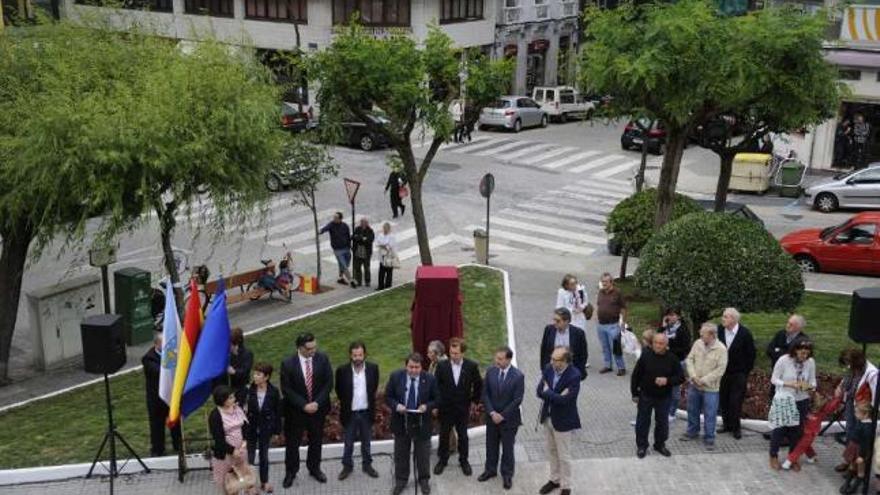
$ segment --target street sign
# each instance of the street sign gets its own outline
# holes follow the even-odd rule
[[[489,198],[494,191],[495,183],[494,176],[490,173],[486,173],[483,177],[480,182],[479,187],[480,194],[485,198]]]
[[[347,178],[343,178],[346,191],[350,203],[354,203],[357,194],[360,186],[360,182]]]

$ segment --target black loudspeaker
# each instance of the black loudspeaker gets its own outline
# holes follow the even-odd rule
[[[864,288],[858,289],[853,292],[852,298],[849,329],[849,336],[853,341],[863,344],[880,343],[880,287],[873,288]]]
[[[86,372],[97,374],[113,374],[126,364],[126,351],[123,330],[123,319],[121,315],[104,314],[86,317],[81,324],[81,331],[84,368]]]

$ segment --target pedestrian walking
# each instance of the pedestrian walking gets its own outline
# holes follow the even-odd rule
[[[496,349],[494,356],[494,366],[487,371],[482,394],[482,400],[486,414],[486,461],[484,470],[478,478],[478,482],[484,482],[497,476],[499,461],[499,448],[501,452],[500,461],[500,470],[504,489],[511,490],[515,467],[514,447],[516,435],[521,422],[520,406],[524,395],[524,375],[516,367],[512,366],[513,351],[507,346],[502,346]]]
[[[365,284],[367,287],[371,287],[371,272],[370,265],[375,235],[366,217],[361,217],[359,224],[354,230],[352,237],[353,269],[354,283],[359,287]]]
[[[571,495],[571,447],[574,430],[581,428],[577,405],[580,386],[581,374],[572,364],[572,354],[568,348],[560,346],[554,349],[551,356],[551,361],[542,372],[542,378],[538,384],[536,392],[538,398],[542,400],[540,422],[544,427],[549,463],[549,480],[540,488],[539,493],[545,495],[561,488],[560,495]]]
[[[601,275],[600,283],[601,287],[597,296],[597,332],[603,352],[604,366],[599,373],[607,373],[612,371],[612,356],[617,367],[617,375],[622,376],[626,374],[622,350],[620,346],[620,330],[625,326],[626,318],[626,304],[623,296],[619,289],[614,286],[614,280],[610,273],[606,272]]]
[[[389,193],[390,204],[394,219],[399,215],[403,215],[405,211],[405,206],[403,202],[403,195],[402,191],[407,191],[405,187],[407,182],[405,176],[400,168],[394,167],[390,173],[385,186],[385,192]]]
[[[168,416],[168,405],[159,397],[159,386],[161,366],[161,355],[163,343],[163,335],[157,332],[154,336],[153,346],[142,356],[142,362],[145,379],[146,405],[148,416],[150,432],[150,454],[154,457],[160,457],[165,455],[165,438],[166,420]],[[181,434],[179,425],[170,429],[173,449],[179,451],[181,443]]]
[[[588,348],[585,333],[582,329],[570,324],[571,314],[566,308],[557,308],[554,312],[553,323],[545,327],[541,343],[539,364],[542,371],[550,364],[553,350],[558,347],[564,347],[570,350],[571,364],[581,375],[582,380],[587,377],[586,364],[588,357]]]
[[[454,126],[453,135],[453,141],[456,143],[461,143],[463,138],[464,116],[464,107],[462,101],[459,99],[455,99],[450,106],[450,111]]]
[[[852,136],[855,153],[853,166],[857,169],[865,168],[868,157],[868,149],[871,132],[870,124],[867,123],[863,114],[857,113],[855,116],[855,121],[853,127]]]
[[[253,377],[253,382],[247,390],[245,402],[248,425],[246,437],[247,441],[248,461],[251,465],[255,464],[257,451],[259,454],[259,464],[260,487],[263,492],[272,493],[273,488],[269,481],[269,449],[273,439],[281,433],[282,423],[282,400],[280,392],[270,381],[273,370],[272,366],[266,363],[258,363],[254,366]]]
[[[717,340],[717,331],[714,324],[708,322],[701,325],[699,333],[700,337],[693,345],[686,359],[686,368],[688,377],[687,402],[687,431],[679,440],[686,441],[698,439],[700,431],[700,417],[702,412],[704,423],[703,441],[707,450],[715,450],[715,432],[719,398],[720,383],[727,365],[727,348]]]
[[[330,409],[330,393],[333,388],[333,371],[328,357],[319,351],[315,337],[310,333],[302,333],[296,339],[297,353],[283,360],[281,368],[281,385],[284,398],[285,432],[286,439],[285,462],[286,473],[283,483],[283,488],[290,488],[300,468],[299,446],[304,432],[308,435],[308,449],[306,465],[310,475],[320,483],[324,483],[328,480],[320,467],[324,425],[326,416]]]
[[[719,433],[731,433],[736,440],[741,439],[741,413],[746,391],[748,376],[754,366],[756,355],[756,350],[753,337],[748,328],[740,324],[740,313],[734,308],[730,307],[725,309],[722,315],[722,323],[717,328],[718,338],[726,347],[728,351],[728,363],[720,385],[719,405],[723,422],[723,426]]]
[[[455,337],[449,340],[448,359],[439,363],[434,373],[437,383],[439,396],[438,407],[440,422],[440,429],[438,451],[438,461],[434,469],[434,475],[441,475],[447,465],[450,454],[450,433],[454,430],[457,434],[457,443],[458,461],[464,475],[469,476],[473,473],[468,458],[469,450],[468,423],[472,403],[479,403],[483,384],[477,363],[464,357],[467,347],[463,339]]]
[[[385,395],[387,404],[391,412],[390,427],[394,436],[394,470],[395,482],[391,495],[400,495],[406,487],[410,476],[412,452],[414,448],[416,478],[422,495],[430,495],[430,444],[432,427],[431,419],[438,397],[436,382],[433,376],[423,370],[423,358],[419,353],[413,352],[406,358],[406,367],[392,373],[386,386]]]
[[[656,332],[663,333],[667,336],[669,343],[669,350],[679,361],[683,370],[685,366],[685,361],[691,349],[692,340],[690,330],[681,317],[681,309],[676,307],[669,307],[665,312],[661,326]],[[673,386],[671,393],[668,414],[670,424],[674,421],[676,412],[681,398],[681,386]]]
[[[652,413],[654,417],[654,440],[653,447],[655,451],[666,457],[672,456],[666,445],[668,434],[668,402],[673,386],[681,384],[684,378],[680,363],[675,355],[668,351],[668,337],[661,332],[652,337],[652,352],[643,353],[636,364],[631,377],[631,392],[633,400],[637,405],[636,434],[637,458],[645,458],[649,444],[648,439]]]
[[[349,227],[343,220],[343,214],[340,212],[336,212],[331,222],[322,227],[318,234],[329,232],[331,245],[338,264],[339,276],[337,283],[344,285],[351,285],[352,288],[356,288],[356,284],[352,279],[349,269],[351,262],[351,236]]]
[[[346,479],[353,471],[353,453],[355,439],[361,442],[362,471],[372,478],[378,478],[379,474],[372,466],[371,445],[372,430],[375,416],[375,399],[379,378],[379,366],[366,360],[367,356],[366,345],[359,340],[349,345],[349,363],[342,365],[336,369],[334,382],[337,396],[340,402],[340,421],[344,429],[344,447],[342,461],[343,468],[338,477],[340,481]]]
[[[810,409],[810,392],[816,388],[815,362],[812,357],[812,342],[802,339],[793,344],[788,354],[779,358],[774,367],[771,380],[776,392],[772,401],[768,417],[768,422],[772,428],[769,465],[773,470],[781,469],[778,454],[783,438],[787,438],[789,449],[793,450],[800,438],[803,426]],[[796,472],[800,469],[799,464],[795,463],[791,466]]]
[[[375,239],[375,244],[378,249],[379,257],[378,286],[376,290],[382,290],[392,287],[393,275],[393,270],[401,265],[397,254],[397,247],[396,238],[392,233],[390,222],[385,222],[382,227],[382,231]]]

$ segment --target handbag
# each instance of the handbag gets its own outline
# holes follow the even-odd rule
[[[382,265],[387,268],[400,268],[400,262],[398,256],[393,251],[389,251],[382,257]]]
[[[589,301],[583,311],[586,320],[591,320],[594,312],[594,308],[592,304]]]
[[[629,327],[625,327],[625,328],[621,330],[621,344],[623,351],[629,354],[633,355],[637,355],[641,349],[639,345],[638,339],[634,333]]]
[[[252,469],[248,464],[243,463],[239,466],[233,466],[231,471],[227,472],[225,476],[224,486],[225,490],[228,495],[237,495],[242,491],[252,488],[256,485],[256,480]]]
[[[400,199],[404,199],[409,196],[409,190],[407,186],[402,184],[399,188],[399,197]]]

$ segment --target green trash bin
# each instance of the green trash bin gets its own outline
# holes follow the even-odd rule
[[[781,164],[779,185],[780,187],[780,195],[784,197],[790,197],[794,198],[799,197],[801,190],[801,183],[803,178],[805,166],[794,160],[790,160]]]
[[[128,267],[114,272],[115,295],[115,310],[123,319],[123,331],[127,345],[136,345],[152,341],[154,330],[151,309],[151,289],[150,285],[151,279],[150,272],[134,267]]]

